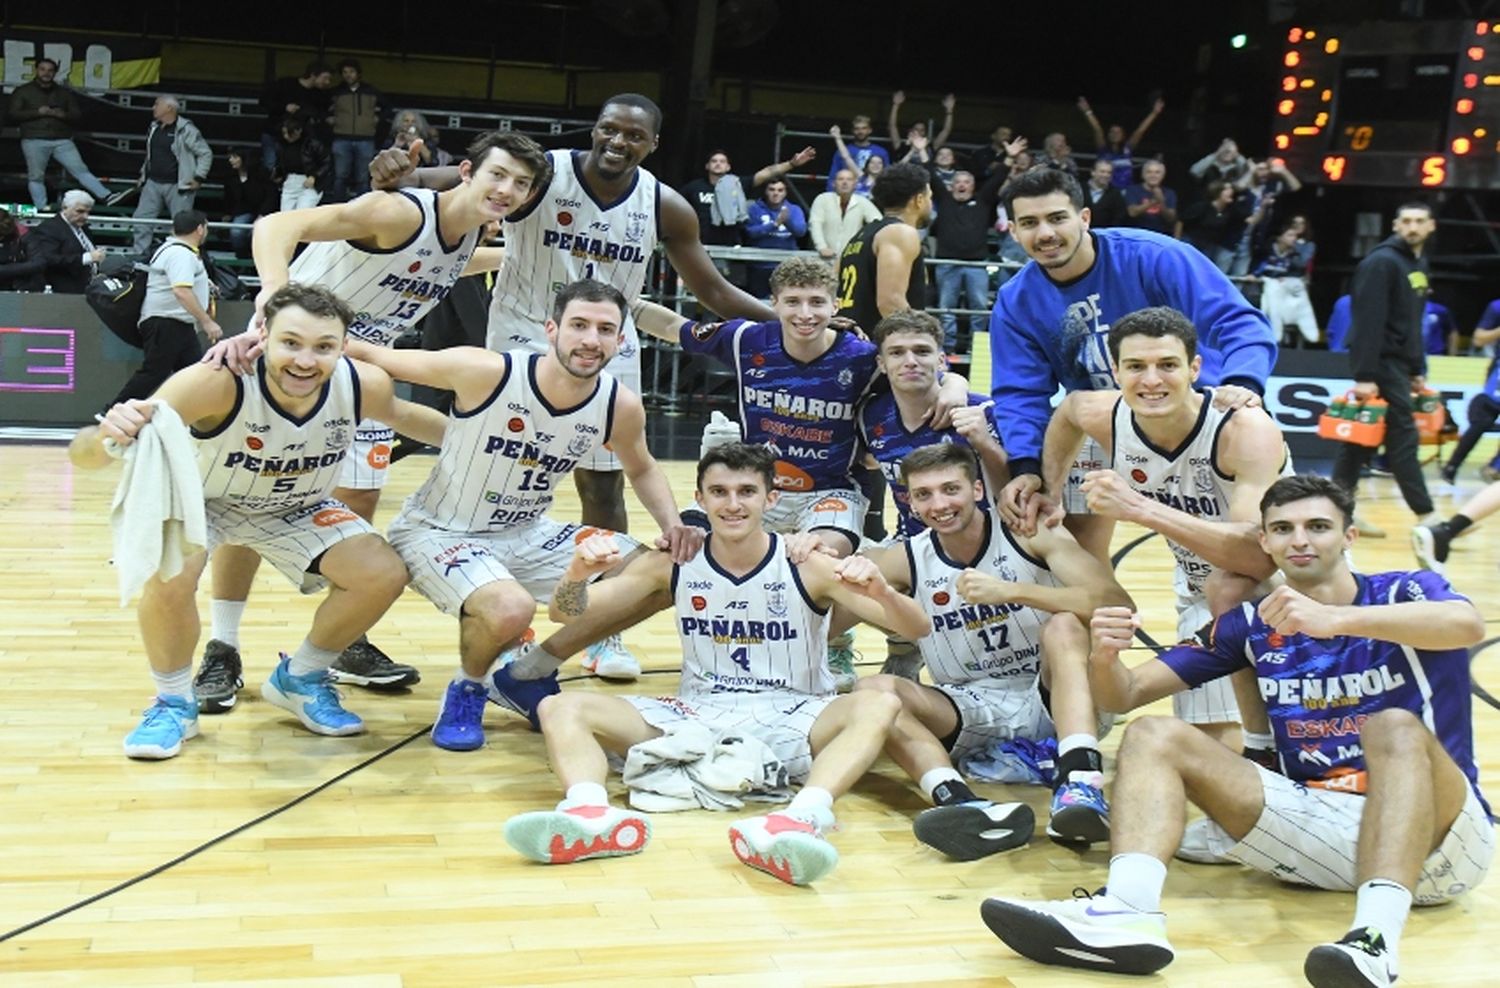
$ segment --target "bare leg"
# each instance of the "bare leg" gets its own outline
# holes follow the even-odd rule
[[[244,602],[248,599],[261,559],[258,553],[243,546],[225,544],[216,547],[212,555],[211,576],[211,594],[213,599]]]
[[[886,693],[898,698],[903,708],[892,725],[885,747],[886,753],[915,781],[919,782],[931,770],[952,767],[951,757],[939,739],[950,735],[959,725],[953,705],[940,691],[896,676],[881,674],[860,679],[850,699],[868,692]]]
[[[332,496],[343,503],[366,521],[373,524],[381,493],[380,488],[370,489],[359,489],[343,487],[333,489]]]
[[[548,697],[539,704],[538,713],[550,763],[565,791],[576,784],[590,782],[602,785],[608,777],[607,751],[622,755],[633,745],[660,736],[662,732],[646,722],[634,706],[619,697],[579,692],[569,692]]]
[[[1059,739],[1078,734],[1094,735],[1099,729],[1097,712],[1089,687],[1087,661],[1090,645],[1089,632],[1074,614],[1054,614],[1044,625],[1042,631],[1042,677],[1051,694],[1051,714]]]
[[[407,570],[396,552],[378,535],[365,534],[335,544],[320,560],[320,573],[332,584],[328,594],[316,613],[307,639],[317,648],[338,652],[343,650],[377,621],[400,595],[408,580]]]
[[[822,789],[837,797],[845,793],[867,771],[883,750],[902,707],[901,702],[895,695],[880,691],[863,691],[836,698],[813,723],[809,741],[814,760],[806,785]]]
[[[512,579],[488,583],[472,593],[465,599],[460,620],[460,659],[463,670],[468,676],[483,677],[499,654],[520,639],[530,625],[535,615],[536,602],[519,583]]]
[[[624,500],[624,475],[622,471],[600,471],[575,468],[573,473],[582,508],[581,519],[585,525],[622,533],[628,532],[628,517]]]
[[[185,561],[183,571],[171,580],[165,582],[153,577],[146,582],[137,608],[143,643],[152,671],[160,673],[172,673],[191,665],[201,629],[195,598],[197,585],[206,561],[206,554],[200,553]]]

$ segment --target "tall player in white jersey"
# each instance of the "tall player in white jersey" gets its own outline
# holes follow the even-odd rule
[[[127,446],[166,408],[190,427],[197,440],[209,535],[207,550],[189,557],[176,577],[148,579],[139,604],[139,621],[158,696],[124,744],[127,756],[159,760],[177,755],[182,742],[196,735],[198,708],[191,689],[192,658],[200,628],[194,596],[208,553],[236,544],[265,557],[306,592],[333,585],[300,647],[281,660],[262,691],[267,700],[289,711],[314,733],[341,736],[364,730],[360,718],[342,707],[326,671],[342,649],[378,619],[401,592],[407,580],[405,564],[365,521],[331,496],[358,417],[366,412],[400,425],[414,435],[440,441],[443,426],[436,412],[393,399],[391,379],[382,371],[343,357],[344,333],[354,313],[327,289],[292,283],[272,294],[265,304],[266,351],[249,376],[225,375],[200,364],[178,371],[147,401],[132,400],[113,406],[98,426],[80,431],[69,451],[76,465],[95,468],[109,462],[103,439]]]
[[[556,810],[522,814],[506,822],[505,839],[523,855],[548,864],[639,852],[649,840],[650,822],[643,814],[609,805],[605,789],[609,754],[622,756],[634,745],[659,737],[672,726],[698,720],[714,730],[746,733],[768,746],[801,789],[786,810],[737,822],[730,829],[732,849],[741,861],[792,884],[807,884],[835,866],[838,854],[822,834],[833,824],[832,805],[874,763],[901,713],[894,697],[874,692],[835,696],[824,653],[827,613],[833,603],[915,639],[928,625],[916,603],[890,589],[871,562],[858,556],[837,561],[818,553],[799,565],[787,560],[781,538],[762,529],[762,514],[779,495],[773,486],[773,455],[762,447],[733,443],[710,450],[698,465],[697,497],[712,530],[698,557],[680,566],[660,552],[637,557],[620,575],[591,587],[590,578],[619,564],[622,550],[612,537],[593,537],[581,544],[552,598],[552,616],[584,626],[609,627],[623,614],[671,602],[683,650],[682,680],[676,697],[615,697],[586,691],[560,693],[543,699],[537,710],[551,763],[566,793]]]
[[[522,344],[542,352],[548,345],[541,331],[554,295],[561,286],[582,278],[596,279],[619,289],[631,303],[641,294],[654,247],[659,243],[676,274],[702,305],[723,318],[741,317],[759,321],[775,319],[774,311],[725,280],[702,247],[696,211],[681,195],[639,166],[657,147],[662,117],[660,108],[646,96],[630,93],[606,99],[591,133],[589,151],[550,151],[553,167],[551,181],[528,206],[507,217],[504,230],[507,260],[496,281],[489,323],[489,347],[503,350]],[[628,530],[619,462],[602,449],[573,472],[587,524],[620,532]],[[626,324],[626,341],[607,370],[639,394],[641,378],[639,341],[633,324]],[[372,181],[377,187],[393,185],[411,168],[410,159],[387,151],[372,164]],[[416,181],[439,189],[453,180],[450,169],[422,169]]]
[[[1261,406],[1221,410],[1213,400],[1214,389],[1193,389],[1201,363],[1194,325],[1175,309],[1156,307],[1139,310],[1115,321],[1106,340],[1120,390],[1070,392],[1054,413],[1043,440],[1047,491],[1063,491],[1066,468],[1087,436],[1099,444],[1114,468],[1087,472],[1081,489],[1090,511],[1100,517],[1137,523],[1166,537],[1174,555],[1179,641],[1190,641],[1214,616],[1254,594],[1256,586],[1276,569],[1258,542],[1260,500],[1269,486],[1291,468],[1281,431]],[[1248,675],[1241,677],[1241,703],[1230,680],[1216,681],[1173,696],[1177,715],[1231,746],[1240,723],[1244,722],[1247,750],[1268,750],[1271,746],[1263,711]]]
[[[978,502],[987,497],[974,451],[961,444],[945,443],[918,448],[902,459],[899,470],[912,513],[927,528],[908,539],[866,552],[890,585],[915,599],[928,621],[928,634],[916,642],[935,687],[887,673],[861,679],[855,689],[895,694],[918,728],[893,734],[886,750],[936,805],[915,819],[917,838],[956,859],[968,860],[1020,846],[1031,837],[1034,812],[1023,803],[996,804],[975,795],[955,767],[960,760],[1014,739],[1059,739],[1049,835],[1065,840],[1091,843],[1108,837],[1108,808],[1102,792],[1102,758],[1098,748],[1099,719],[1089,691],[1087,675],[1088,635],[1083,622],[1101,602],[1130,600],[1106,564],[1082,548],[1063,527],[1041,528],[1029,538],[1006,527],[998,511],[981,511]]]
[[[462,275],[499,268],[504,252],[502,248],[479,246],[483,228],[521,205],[547,169],[545,151],[527,136],[508,132],[492,132],[479,135],[456,170],[459,182],[441,194],[421,189],[370,193],[346,203],[274,213],[257,221],[252,247],[262,287],[257,297],[257,313],[272,293],[290,280],[327,287],[347,302],[356,314],[349,337],[387,348],[438,304]],[[217,552],[213,564],[213,630],[195,686],[204,711],[217,712],[232,704],[240,674],[237,629],[260,557],[243,550]],[[387,474],[394,432],[389,424],[367,418],[355,431],[354,451],[347,460],[335,495],[366,520],[372,522]],[[334,665],[334,676],[342,682],[379,689],[401,689],[420,680],[418,669],[395,663],[362,635]],[[211,350],[205,361],[242,371],[257,352],[258,327],[254,325],[244,334]],[[309,246],[293,260],[299,243]]]
[[[546,328],[551,347],[543,356],[520,347],[503,354],[467,347],[436,351],[397,350],[354,344],[355,351],[398,378],[456,393],[438,460],[425,484],[409,498],[389,531],[391,541],[411,572],[413,587],[460,623],[460,668],[445,693],[432,734],[434,743],[449,750],[471,750],[482,746],[486,683],[503,651],[515,645],[529,628],[538,599],[546,600],[568,564],[573,544],[590,533],[580,525],[556,522],[546,515],[561,479],[594,449],[606,443],[617,451],[639,499],[663,530],[658,544],[680,560],[691,559],[703,542],[700,531],[682,523],[666,477],[646,446],[644,409],[639,397],[602,371],[621,342],[626,303],[617,289],[585,279],[560,290]],[[594,672],[610,674],[594,652]]]

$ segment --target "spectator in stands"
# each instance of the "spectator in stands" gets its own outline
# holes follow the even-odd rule
[[[300,116],[312,134],[317,135],[327,126],[329,92],[334,84],[333,70],[319,59],[308,62],[301,76],[279,78],[271,85],[262,98],[262,105],[266,115],[261,136],[262,163],[268,173],[274,171],[277,165],[276,152],[281,136],[281,121],[288,116]]]
[[[1260,221],[1250,226],[1238,247],[1230,272],[1231,276],[1242,275],[1248,271],[1253,261],[1270,252],[1270,240],[1286,225],[1277,212],[1277,206],[1287,194],[1299,191],[1303,184],[1286,168],[1283,159],[1274,158],[1259,162],[1251,161],[1245,193],[1249,200],[1250,213],[1260,215]]]
[[[1118,124],[1111,124],[1106,134],[1086,98],[1080,95],[1077,104],[1090,125],[1098,151],[1096,160],[1108,160],[1112,165],[1113,184],[1122,191],[1133,183],[1133,153],[1164,108],[1164,101],[1160,99],[1155,100],[1153,107],[1127,139],[1123,127]]]
[[[1217,179],[1206,187],[1204,199],[1193,203],[1183,209],[1181,214],[1183,238],[1212,260],[1221,271],[1228,274],[1234,258],[1235,248],[1245,236],[1247,200],[1237,195],[1233,185]]]
[[[203,355],[196,331],[200,326],[211,343],[217,341],[223,333],[209,311],[210,298],[209,279],[199,251],[207,233],[207,216],[196,210],[185,210],[173,215],[172,235],[153,253],[138,326],[143,340],[144,361],[110,404],[149,397],[173,372],[196,363]]]
[[[417,139],[423,141],[419,154],[420,159],[418,167],[430,167],[439,165],[438,154],[442,149],[438,146],[436,131],[429,123],[425,116],[416,110],[407,109],[398,111],[394,114],[391,130],[391,142],[392,146],[408,150]]]
[[[258,161],[254,151],[230,150],[227,156],[230,172],[224,186],[224,222],[239,224],[251,224],[260,216],[275,211],[276,205],[270,177]],[[230,230],[231,246],[238,257],[247,258],[251,257],[252,229]]]
[[[383,112],[382,95],[376,87],[363,81],[361,65],[356,59],[346,58],[338,65],[342,82],[333,90],[330,101],[330,120],[334,174],[332,190],[332,200],[339,203],[369,190],[368,164],[375,154],[375,143]]]
[[[778,178],[770,181],[764,186],[762,198],[750,204],[745,227],[748,246],[763,249],[790,251],[797,250],[797,241],[807,233],[807,217],[799,205],[787,202],[787,187],[785,181]],[[748,291],[758,298],[770,298],[770,277],[778,262],[752,261],[749,266],[750,275]]]
[[[41,280],[56,293],[81,294],[105,257],[105,251],[93,243],[86,225],[95,201],[89,194],[80,190],[71,190],[63,195],[59,214],[41,222],[26,235],[28,255],[33,258],[41,258],[46,265]]]
[[[133,215],[137,219],[154,219],[192,210],[198,187],[207,179],[212,162],[212,149],[191,120],[179,115],[179,104],[174,96],[161,96],[155,100],[146,142],[146,152],[138,179],[139,201]],[[134,231],[134,250],[137,255],[146,255],[154,238],[154,228],[148,225],[140,225]]]
[[[734,175],[728,153],[721,149],[712,151],[705,163],[705,175],[681,186],[679,190],[698,214],[701,243],[707,246],[736,246],[743,242],[744,225],[749,217],[750,193],[773,180],[783,178],[815,157],[815,149],[807,147],[786,161],[764,166],[750,176]]]
[[[857,178],[854,172],[845,166],[836,171],[834,189],[820,194],[813,200],[808,226],[811,239],[821,258],[830,259],[838,257],[849,240],[866,224],[881,218],[881,212],[867,197],[854,194]]]
[[[855,195],[868,198],[876,180],[889,164],[889,156],[873,154],[866,156],[862,165],[856,168],[857,160],[852,149],[842,141],[840,129],[836,125],[829,130],[834,139],[839,157],[842,161],[844,167],[857,172],[857,178],[854,190]]]
[[[952,184],[958,173],[956,154],[951,147],[944,146],[938,148],[933,158],[932,173],[946,188],[951,188]]]
[[[929,229],[936,259],[983,261],[989,258],[988,235],[1005,175],[997,171],[977,190],[974,174],[958,170],[950,186],[943,185],[934,167],[931,185],[935,215]],[[939,291],[939,309],[950,310],[961,306],[984,313],[967,317],[970,333],[988,329],[990,303],[988,269],[981,265],[937,264],[935,273]],[[961,352],[958,343],[958,322],[954,313],[944,311],[940,317],[944,335],[944,349],[949,355]]]
[[[1297,236],[1297,249],[1303,256],[1304,264],[1310,273],[1312,265],[1316,252],[1315,240],[1312,229],[1306,215],[1299,213],[1294,213],[1287,219],[1287,226],[1293,228]]]
[[[1012,128],[1002,125],[995,128],[990,135],[990,144],[977,150],[971,157],[972,163],[972,170],[978,181],[982,182],[996,172],[1006,169],[1005,159],[1010,156],[1006,146],[1012,142]]]
[[[455,160],[453,154],[441,146],[441,133],[439,129],[429,123],[427,127],[427,136],[424,141],[426,152],[430,153],[432,165],[436,167],[446,167],[453,164]]]
[[[1189,171],[1203,185],[1216,180],[1222,180],[1241,188],[1249,179],[1250,163],[1240,152],[1234,139],[1225,138],[1217,149],[1190,166]]]
[[[1114,166],[1108,158],[1102,156],[1097,158],[1091,168],[1089,180],[1084,186],[1085,204],[1090,211],[1090,228],[1113,227],[1127,225],[1128,218],[1124,196],[1121,190],[1113,181]]]
[[[305,130],[303,118],[289,115],[282,121],[282,132],[277,151],[278,166],[272,176],[280,188],[280,210],[285,211],[308,208],[318,205],[327,189],[333,170],[332,157],[326,145]]]
[[[1283,341],[1282,345],[1298,343],[1299,337],[1286,333],[1287,327],[1296,327],[1301,341],[1310,344],[1318,342],[1321,333],[1308,294],[1306,258],[1297,246],[1297,228],[1287,223],[1274,239],[1270,253],[1257,265],[1253,273],[1263,280],[1260,308],[1267,316],[1273,330]]]
[[[54,81],[59,65],[51,58],[43,57],[34,62],[32,80],[16,87],[9,98],[7,121],[19,126],[21,150],[27,166],[27,183],[32,202],[38,210],[44,210],[48,203],[45,175],[49,162],[55,158],[72,178],[97,199],[107,199],[110,191],[87,169],[73,140],[74,126],[82,116],[78,99],[71,89]]]
[[[899,90],[893,93],[888,123],[893,150],[893,159],[903,161],[909,159],[912,149],[911,137],[915,134],[927,139],[927,124],[922,121],[914,122],[908,130],[905,141],[901,136],[898,120],[899,109],[905,101],[904,91]],[[928,141],[928,147],[940,148],[946,145],[952,132],[956,102],[955,94],[949,93],[943,97],[941,103],[945,113],[944,124],[935,138]]]
[[[1177,193],[1163,184],[1166,172],[1166,165],[1158,160],[1147,161],[1142,170],[1142,182],[1130,186],[1125,193],[1128,217],[1133,226],[1170,236],[1178,236]]]
[[[1076,177],[1078,170],[1076,162],[1072,158],[1072,151],[1065,135],[1059,132],[1055,132],[1048,135],[1044,140],[1044,156],[1041,162],[1047,167],[1063,171]]]
[[[34,237],[22,236],[22,231],[8,210],[0,208],[0,291],[30,291],[39,287],[46,264],[45,258],[30,254]]]
[[[866,162],[871,157],[881,158],[884,166],[891,164],[890,154],[884,147],[871,143],[870,136],[872,132],[871,119],[868,115],[856,115],[851,122],[851,141],[843,143],[837,124],[829,130],[839,148],[839,154],[831,164],[826,189],[833,190],[836,172],[847,161],[852,162],[851,168],[858,177],[866,174]]]

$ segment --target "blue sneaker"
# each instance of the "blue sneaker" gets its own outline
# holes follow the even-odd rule
[[[1048,835],[1061,841],[1084,843],[1103,842],[1109,840],[1109,807],[1101,787],[1086,782],[1070,781],[1060,784],[1054,793],[1051,804],[1051,816],[1047,829]]]
[[[339,694],[327,672],[296,676],[289,672],[289,657],[283,653],[272,675],[262,686],[262,695],[267,701],[292,713],[312,732],[328,736],[346,736],[360,733],[365,729],[362,720],[355,714],[342,708]]]
[[[528,680],[514,679],[508,665],[502,665],[495,670],[490,679],[487,699],[527,718],[533,731],[541,731],[536,708],[545,697],[560,693],[557,670],[544,677]]]
[[[196,702],[189,698],[157,696],[150,707],[144,711],[141,724],[127,736],[124,742],[124,752],[129,758],[156,760],[171,758],[179,753],[182,742],[198,735],[198,710]]]
[[[460,679],[450,683],[445,691],[431,735],[434,744],[446,750],[465,751],[479,749],[484,743],[483,716],[487,691],[483,684]]]

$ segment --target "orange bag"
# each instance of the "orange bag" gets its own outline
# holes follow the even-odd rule
[[[1413,419],[1419,435],[1419,443],[1425,445],[1441,444],[1443,440],[1443,432],[1447,417],[1440,392],[1424,387],[1422,390],[1413,394]]]
[[[1385,417],[1388,406],[1387,402],[1379,398],[1360,400],[1351,389],[1342,397],[1337,397],[1319,418],[1318,433],[1320,437],[1363,446],[1378,447],[1383,443],[1386,429]]]

